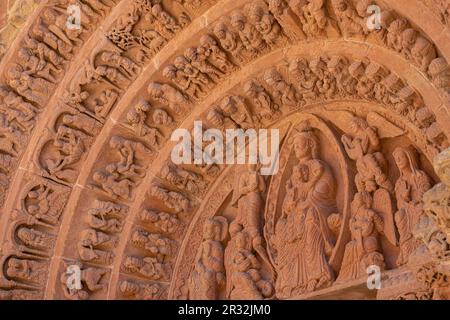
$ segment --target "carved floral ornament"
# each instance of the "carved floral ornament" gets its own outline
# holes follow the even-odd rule
[[[272,0],[251,2],[134,0],[129,3],[111,0],[48,1],[42,4],[1,60],[0,113],[0,221],[7,231],[2,238],[0,297],[6,299],[58,298],[77,299],[277,299],[314,297],[330,291],[341,296],[343,286],[366,286],[367,268],[373,265],[390,275],[378,293],[366,291],[371,298],[448,298],[448,272],[444,266],[448,255],[446,212],[446,156],[448,148],[448,55],[442,40],[417,18],[417,12],[439,15],[439,20],[429,19],[434,27],[449,23],[446,1],[425,1],[412,10],[395,4],[391,8],[375,1],[302,1]],[[176,165],[170,160],[172,130],[181,127],[189,128],[200,118],[207,128],[226,129],[277,128],[281,134],[279,173],[268,178],[260,175],[256,166]],[[65,30],[68,5],[80,5],[83,19],[79,30]],[[369,5],[380,5],[379,29],[369,29]],[[79,274],[78,284],[73,285],[73,274]]]

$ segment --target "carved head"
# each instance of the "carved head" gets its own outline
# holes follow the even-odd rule
[[[263,16],[264,16],[264,10],[261,6],[257,5],[252,5],[250,8],[249,12],[249,16],[252,21],[257,22],[261,21]]]
[[[362,208],[369,209],[372,207],[373,200],[372,197],[369,192],[363,191],[364,192],[359,192],[355,194],[354,198],[351,204],[352,212],[356,213],[358,209]]]
[[[407,20],[402,18],[403,19],[398,19],[394,21],[390,24],[388,28],[388,32],[392,34],[397,35],[399,36],[408,26],[408,22]]]
[[[449,70],[449,66],[445,58],[440,57],[435,59],[430,63],[428,70],[428,72],[431,77],[435,77],[445,71]]]
[[[148,87],[147,92],[148,90],[149,95],[155,98],[159,98],[163,96],[164,94],[161,84],[155,82],[151,82]],[[163,72],[163,74],[166,78],[168,76],[165,74],[167,67],[166,67]],[[175,72],[176,74],[176,70],[175,68]]]
[[[402,34],[402,47],[405,48],[410,48],[415,42],[417,38],[417,31],[411,28],[407,28],[409,29],[404,30]]]
[[[206,240],[223,241],[226,237],[228,230],[228,223],[225,217],[217,216],[216,217],[212,217],[207,219],[205,222],[203,229],[203,236],[204,240]]]
[[[260,92],[260,86],[257,82],[253,80],[248,80],[244,85],[244,92],[248,95],[253,98],[255,98],[258,96],[258,92]]]
[[[132,273],[134,272],[138,272],[141,263],[140,262],[139,258],[128,256],[125,260],[123,265],[125,270]]]
[[[335,9],[341,12],[347,10],[348,6],[348,5],[345,0],[332,0],[332,3]]]
[[[105,183],[107,181],[107,177],[106,174],[100,171],[96,171],[98,172],[95,172],[93,176],[93,180],[98,183]]]
[[[447,149],[443,151],[434,158],[433,165],[435,171],[438,176],[441,180],[446,186],[450,187],[450,148]]]

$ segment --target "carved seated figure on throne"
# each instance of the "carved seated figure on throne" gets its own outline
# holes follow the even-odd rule
[[[347,153],[352,160],[355,160],[358,172],[355,179],[358,192],[368,191],[369,192],[373,192],[378,189],[378,186],[387,190],[388,191],[392,191],[393,187],[383,170],[386,166],[386,162],[382,153],[378,152],[380,147],[380,142],[375,128],[370,127],[365,119],[354,117],[351,122],[352,135],[346,134],[342,136],[342,142]]]
[[[286,186],[286,196],[283,203],[281,216],[275,225],[275,239],[274,243],[277,251],[276,265],[277,269],[276,294],[277,298],[288,298],[329,286],[334,279],[334,275],[328,261],[333,249],[335,241],[332,233],[327,224],[327,219],[330,214],[336,212],[336,186],[334,177],[331,170],[327,164],[319,159],[319,143],[318,138],[313,131],[307,129],[297,134],[294,140],[294,146],[295,154],[299,162],[293,169],[293,173]]]

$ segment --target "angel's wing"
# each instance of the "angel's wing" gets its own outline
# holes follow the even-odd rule
[[[367,116],[367,121],[369,125],[376,128],[380,139],[387,138],[392,138],[400,136],[405,134],[405,130],[402,129],[392,123],[377,113],[375,112],[370,112]]]
[[[383,229],[384,234],[391,244],[396,245],[397,243],[397,238],[395,230],[394,217],[394,210],[392,202],[390,195],[388,191],[384,189],[379,189],[374,193],[373,200],[373,208],[376,212],[380,214],[383,220]]]

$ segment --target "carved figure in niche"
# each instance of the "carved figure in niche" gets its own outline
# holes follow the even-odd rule
[[[221,102],[220,105],[221,114],[232,121],[241,128],[246,129],[254,127],[251,117],[244,100],[241,96],[230,95],[225,97]]]
[[[302,28],[304,33],[309,37],[319,37],[326,36],[326,29],[328,22],[327,14],[325,10],[325,0],[309,0],[307,1],[303,1],[303,6],[299,9],[302,11],[297,14],[302,24]]]
[[[251,23],[255,25],[256,30],[261,34],[264,40],[268,45],[272,47],[284,42],[286,40],[281,27],[272,14],[265,8],[260,5],[256,4],[251,4],[249,11],[249,16]]]
[[[82,231],[81,230],[80,236],[80,240],[84,242],[85,243],[89,243],[93,246],[99,246],[111,248],[117,246],[118,242],[119,239],[115,236],[109,235],[103,232],[89,228]]]
[[[18,57],[22,65],[27,73],[33,76],[44,79],[54,84],[56,81],[55,75],[60,74],[62,70],[55,67],[51,64],[47,62],[43,59],[41,59],[33,54],[26,48],[21,48],[18,53]]]
[[[37,283],[41,283],[44,281],[47,267],[44,263],[39,261],[12,257],[7,260],[5,267],[5,273],[8,278],[15,279]]]
[[[142,210],[139,215],[140,220],[145,223],[150,223],[165,233],[172,234],[176,232],[182,228],[183,224],[175,215],[165,212],[158,212],[151,210]]]
[[[223,217],[214,217],[206,219],[203,229],[203,240],[197,253],[194,268],[191,273],[188,284],[189,299],[194,300],[216,300],[218,297],[218,291],[225,286],[224,251],[222,241],[226,238],[228,227],[227,219]]]
[[[178,23],[168,12],[164,10],[161,4],[156,4],[152,6],[152,14],[156,20],[158,25],[162,26],[157,30],[160,31],[159,29],[164,29],[165,33],[170,33],[175,34],[180,31],[181,31],[182,27]],[[172,36],[168,38],[174,37]],[[184,20],[186,19],[181,19]]]
[[[208,77],[212,79],[215,83],[219,82],[224,75],[222,71],[207,61],[207,57],[200,51],[196,48],[191,47],[185,50],[184,55],[190,62],[193,67],[197,69],[202,73],[208,75]]]
[[[175,241],[165,237],[159,234],[152,233],[142,230],[136,230],[132,235],[131,239],[131,243],[135,246],[146,250],[156,257],[158,262],[164,262],[172,256],[175,251],[176,245]]]
[[[95,263],[108,265],[111,264],[114,258],[114,254],[112,252],[106,251],[100,249],[96,249],[96,248],[91,239],[81,239],[77,245],[77,249],[80,259],[84,261]]]
[[[63,57],[59,55],[56,51],[52,49],[44,43],[37,40],[27,35],[24,40],[25,47],[37,57],[38,57],[40,61],[47,61],[51,64],[51,68],[55,68],[55,73],[59,73],[62,69],[62,65],[63,65],[65,61]]]
[[[68,272],[63,272],[60,277],[60,280],[63,291],[65,297],[72,300],[87,300],[92,292],[98,291],[104,289],[107,285],[101,283],[103,278],[109,271],[105,269],[96,268],[92,267],[82,267],[80,263],[77,263],[81,269],[80,279],[82,284],[82,288],[78,289],[73,287],[68,288],[67,284],[72,274]]]
[[[351,75],[348,69],[349,64],[348,60],[344,57],[340,56],[331,56],[328,61],[327,66],[329,71],[336,79],[336,84],[338,92],[343,96],[352,96],[356,94],[356,90],[355,89],[356,85],[356,81]]]
[[[63,56],[65,60],[71,60],[73,57],[73,46],[59,38],[49,30],[46,26],[41,23],[35,23],[31,30],[32,37],[38,39],[38,41],[41,41],[47,45],[52,49],[57,52],[59,52]]]
[[[252,238],[247,231],[238,229],[232,233],[232,240],[228,244],[226,251],[232,250],[225,253],[225,263],[227,278],[226,297],[235,300],[260,300],[271,297],[274,291],[273,285],[268,281],[262,278],[261,271],[261,263],[253,252]]]
[[[192,205],[190,200],[182,194],[174,191],[170,191],[155,185],[151,188],[151,195],[164,202],[164,203],[168,208],[173,209],[175,213],[184,212],[189,212]]]
[[[95,71],[97,79],[101,79],[102,78],[107,82],[115,87],[116,89],[121,90],[122,88],[126,88],[128,87],[130,83],[130,79],[123,74],[118,69],[104,65],[101,65],[97,67],[96,66]]]
[[[400,53],[403,49],[403,44],[408,45],[408,37],[410,37],[414,34],[408,33],[403,33],[408,29],[409,25],[408,21],[403,18],[394,20],[388,27],[388,32],[386,38],[386,42],[389,47]],[[403,37],[405,40],[403,43]],[[405,50],[409,49],[407,47]],[[404,34],[404,38],[403,35]]]
[[[27,194],[24,200],[24,206],[27,212],[34,218],[52,224],[57,224],[60,216],[64,208],[66,199],[66,193],[55,190],[47,185],[43,183],[41,183],[31,189]]]
[[[331,2],[334,9],[334,13],[336,14],[341,29],[345,37],[350,37],[358,35],[364,35],[363,21],[358,15],[354,7],[350,4],[348,0],[332,0]]]
[[[200,45],[197,49],[198,54],[206,58],[208,62],[216,67],[224,74],[228,74],[236,70],[237,68],[228,58],[227,54],[219,47],[216,40],[211,36],[207,34],[200,38]]]
[[[16,164],[16,158],[12,157],[11,156],[6,154],[0,153],[0,171],[3,175],[3,172],[7,174],[13,171],[14,168]]]
[[[132,273],[137,273],[143,276],[152,280],[165,280],[169,279],[172,270],[169,264],[159,262],[156,258],[152,257],[148,257],[140,258],[130,256],[126,258],[123,266],[126,271]]]
[[[379,241],[379,235],[385,229],[383,219],[378,213],[371,209],[373,206],[373,199],[369,192],[364,191],[356,194],[352,202],[351,209],[352,214],[349,225],[351,236],[351,241],[346,244],[344,255],[339,275],[336,281],[340,282],[367,277],[367,267],[374,265],[378,266],[383,270],[385,266],[384,260]]]
[[[120,285],[120,291],[126,296],[132,297],[136,299],[149,300],[153,300],[162,299],[165,289],[159,283],[149,284],[138,284],[134,282],[128,281],[122,281]]]
[[[213,86],[213,84],[209,77],[206,73],[202,72],[183,56],[178,56],[174,61],[174,65],[177,69],[177,72],[182,76],[187,79],[188,83],[188,88],[190,88],[192,84],[195,88],[195,92],[199,92],[195,97],[201,96],[206,94],[208,89],[211,89]]]
[[[398,147],[393,154],[397,166],[400,172],[400,176],[395,185],[395,191],[397,202],[398,211],[395,215],[395,220],[400,237],[399,241],[400,251],[397,261],[397,265],[400,266],[406,263],[410,255],[421,243],[413,237],[412,230],[419,222],[424,213],[423,209],[422,198],[425,192],[431,188],[430,180],[426,173],[419,168],[416,151],[411,148]]]
[[[88,213],[87,221],[89,225],[93,228],[106,232],[117,233],[121,232],[123,225],[123,223],[119,217],[127,210],[121,205],[110,202],[95,200],[94,207],[89,209],[87,213]]]
[[[263,177],[259,174],[257,165],[252,164],[248,164],[247,169],[240,174],[236,181],[235,190],[231,204],[235,207],[237,207],[237,215],[233,222],[231,223],[230,228],[235,225],[241,225],[244,231],[248,233],[253,247],[257,251],[263,256],[266,257],[265,249],[262,245],[262,234],[261,230],[262,226],[262,215],[264,204],[263,195],[266,188],[266,184]]]
[[[276,283],[276,294],[278,298],[288,298],[329,286],[334,279],[333,271],[327,262],[334,248],[335,239],[327,223],[328,216],[336,211],[336,184],[331,170],[327,164],[319,159],[319,143],[318,138],[305,122],[303,129],[294,136],[294,150],[298,163],[293,169],[292,177],[286,182],[286,194],[282,207],[282,214],[276,224],[274,244],[277,254],[275,263],[278,277]]]
[[[359,192],[365,191],[372,192],[376,191],[378,186],[385,189],[389,192],[393,190],[393,187],[387,176],[383,171],[386,165],[385,159],[382,153],[379,152],[380,146],[380,141],[376,129],[368,125],[367,121],[361,118],[355,117],[351,120],[351,135],[344,134],[341,139],[345,149],[350,158],[356,161],[357,168],[358,172],[355,178],[356,185]]]
[[[16,230],[17,237],[24,245],[29,247],[34,248],[45,251],[51,251],[54,247],[56,238],[51,234],[34,229],[30,227],[21,226]]]
[[[272,95],[276,98],[280,100],[282,104],[288,107],[292,110],[298,108],[302,104],[303,100],[301,96],[293,86],[284,80],[282,75],[274,68],[265,72],[264,77],[265,82],[270,86]]]
[[[30,101],[38,104],[39,105],[44,106],[47,99],[49,97],[52,86],[51,82],[48,81],[41,78],[36,78],[31,76],[24,70],[22,66],[15,64],[8,69],[6,73],[6,78],[9,85],[17,91],[17,93],[21,95]]]
[[[157,124],[167,126],[171,126],[174,124],[174,120],[165,110],[161,109],[155,109],[152,117],[153,121]]]
[[[255,80],[250,80],[244,84],[244,90],[245,94],[249,96],[252,102],[258,110],[257,111],[258,115],[263,119],[267,120],[271,120],[281,115],[280,108],[273,100],[261,84]]]
[[[184,110],[189,103],[188,99],[182,92],[167,84],[162,84],[153,82],[148,85],[148,92],[151,97],[169,108],[176,113],[179,114]]]
[[[229,30],[225,23],[219,22],[214,28],[214,34],[218,39],[221,45],[226,51],[230,52],[233,57],[238,60],[239,64],[245,62],[251,55],[252,51],[248,52],[240,40],[239,36],[235,34]]]
[[[231,14],[231,24],[237,31],[241,41],[247,51],[251,53],[253,58],[265,51],[268,47],[262,36],[252,24],[248,22],[247,18],[241,13],[241,12],[237,11]]]
[[[130,126],[136,134],[138,136],[144,139],[151,146],[155,147],[159,146],[160,140],[163,136],[157,128],[153,128],[146,125],[145,122],[147,118],[147,114],[151,109],[150,104],[144,101],[133,108],[127,113],[127,121]]]
[[[449,226],[450,216],[450,205],[449,207],[450,199],[450,149],[446,149],[435,157],[433,164],[434,170],[442,182],[437,184],[431,189],[425,193],[423,198],[424,204],[424,208],[436,224],[445,234],[447,243],[450,245],[450,230]]]
[[[336,90],[336,81],[334,77],[329,73],[326,63],[320,57],[310,60],[309,67],[316,77],[317,78],[314,89],[317,95],[324,97],[326,99],[330,99],[334,97]]]

